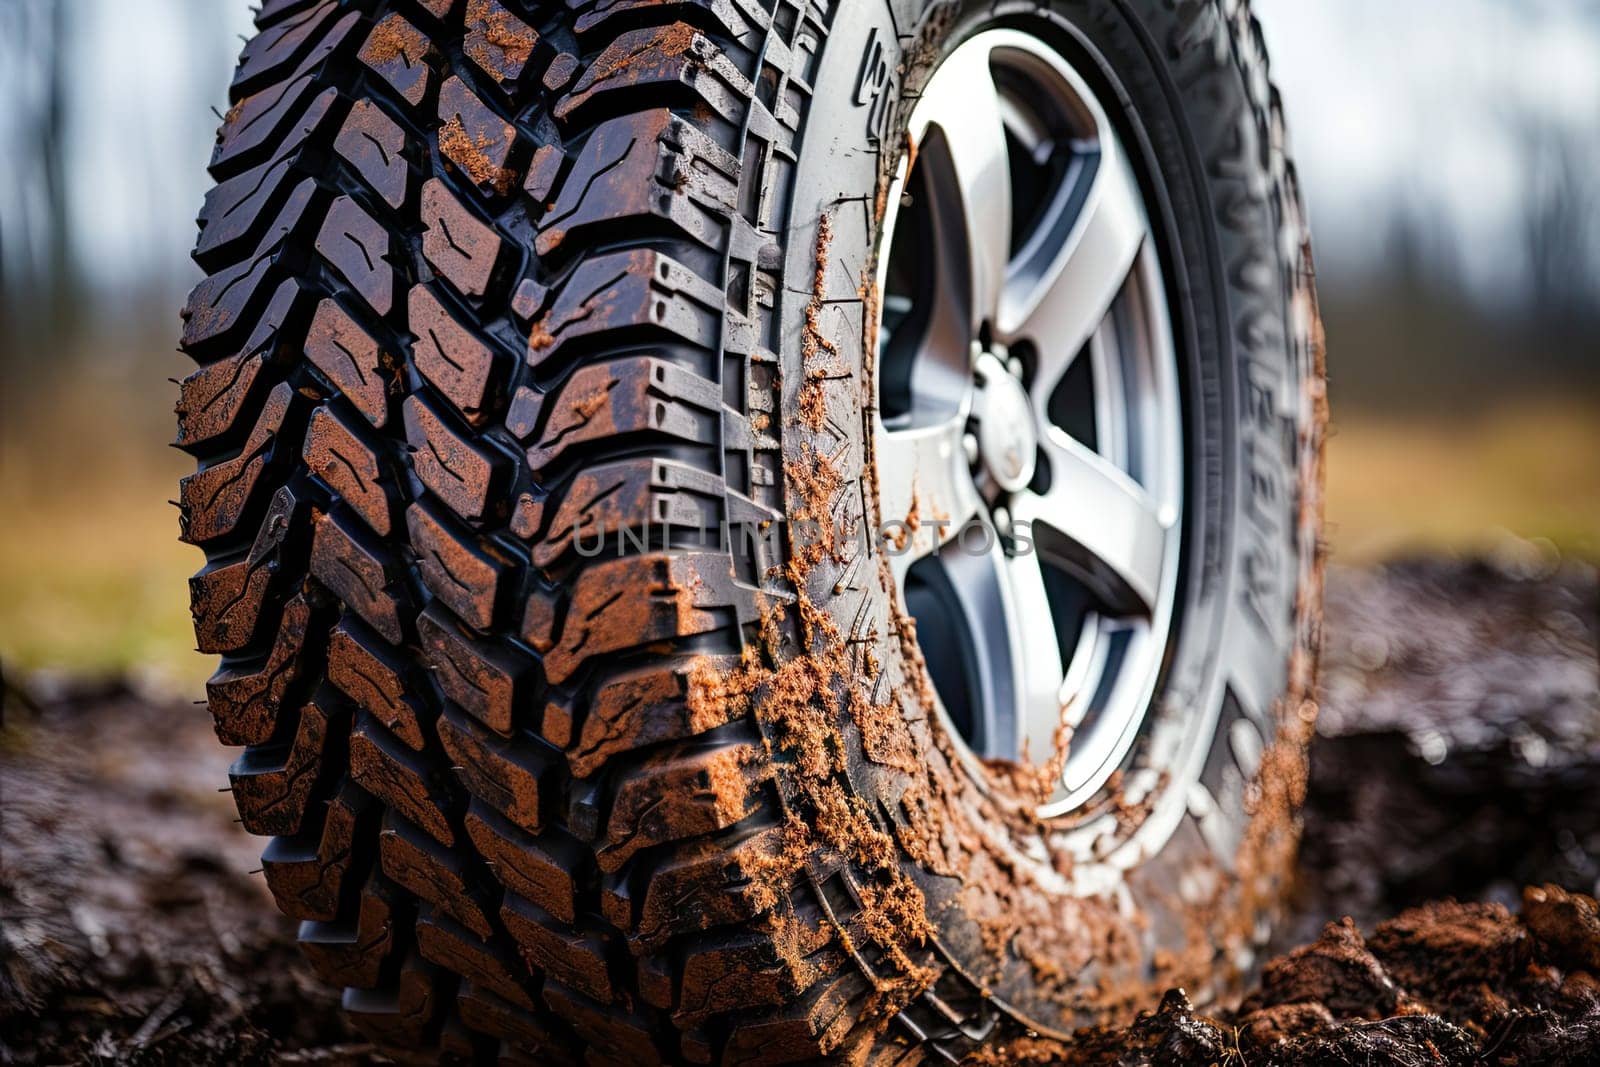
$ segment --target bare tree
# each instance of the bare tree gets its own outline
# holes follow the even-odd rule
[[[1525,112],[1517,125],[1525,163],[1525,190],[1520,222],[1523,251],[1527,263],[1532,311],[1553,325],[1568,327],[1593,316],[1596,303],[1600,301],[1600,267],[1596,226],[1600,218],[1600,201],[1594,176],[1596,163],[1587,141],[1574,130],[1541,114]]]

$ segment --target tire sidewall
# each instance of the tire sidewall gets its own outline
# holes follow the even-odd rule
[[[1231,886],[1263,750],[1274,741],[1297,636],[1295,618],[1303,568],[1298,492],[1309,416],[1302,401],[1307,374],[1290,309],[1293,264],[1260,105],[1222,13],[1208,0],[1075,0],[1050,4],[902,1],[840,5],[822,57],[795,174],[785,253],[788,278],[811,278],[818,254],[811,238],[822,215],[831,220],[826,282],[828,294],[862,290],[872,275],[886,182],[906,146],[904,132],[914,98],[942,57],[977,30],[1007,24],[1048,37],[1118,115],[1119,131],[1136,160],[1159,239],[1180,355],[1188,455],[1184,565],[1178,612],[1160,686],[1130,761],[1159,757],[1169,772],[1146,802],[1140,826],[1114,849],[1099,848],[1105,869],[1079,881],[1109,895],[1127,895],[1148,921],[1143,964],[1146,970],[1160,949],[1198,964],[1197,951],[1243,962],[1260,931]],[[790,289],[784,293],[784,410],[795,411],[806,372],[799,360],[808,294]],[[825,301],[821,328],[833,338],[855,338],[854,359],[870,342],[871,300]],[[877,581],[855,596],[833,584],[812,591],[843,627],[859,625],[863,603],[891,596]],[[996,983],[1031,1023],[1058,1026],[1071,1022],[1057,1005],[1010,981]],[[845,449],[866,465],[866,423],[840,418],[819,448]],[[930,903],[956,900],[953,890],[923,872]],[[893,787],[864,768],[852,779],[863,792]],[[992,959],[958,959],[975,974],[994,971]],[[973,952],[971,939],[950,938],[956,956]],[[785,463],[804,459],[786,433]],[[1195,974],[1159,975],[1193,982],[1211,970],[1195,967]]]

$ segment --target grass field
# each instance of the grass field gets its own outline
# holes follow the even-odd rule
[[[1529,540],[1537,552],[1600,558],[1600,404],[1554,398],[1541,402],[1522,401],[1481,416],[1452,419],[1443,416],[1337,415],[1329,445],[1326,516],[1331,553],[1341,562],[1365,565],[1398,555],[1426,552],[1458,554],[1524,551]]]
[[[166,446],[176,426],[169,414],[176,395],[146,363],[137,381],[115,376],[75,375],[70,405],[45,383],[31,383],[28,393],[42,402],[26,407],[9,402],[0,426],[0,658],[9,670],[57,669],[75,674],[122,674],[157,686],[195,692],[214,667],[213,659],[195,654],[187,606],[187,577],[204,562],[199,550],[178,542],[178,511],[166,502],[177,497],[177,479],[194,469],[188,457]],[[160,362],[159,374],[183,373],[184,361],[175,355]]]
[[[176,480],[191,469],[187,457],[163,445],[170,436],[170,393],[152,396],[147,383],[89,382],[70,423],[39,412],[11,411],[0,425],[0,657],[9,670],[55,669],[78,675],[122,674],[164,689],[193,694],[213,668],[213,660],[194,654],[186,603],[186,579],[202,562],[199,550],[177,543],[177,512],[165,502],[176,495]],[[1359,414],[1337,417],[1329,451],[1327,513],[1330,550],[1337,561],[1360,565],[1415,552],[1600,555],[1600,409],[1554,398],[1543,403],[1521,403],[1485,417],[1458,420]]]

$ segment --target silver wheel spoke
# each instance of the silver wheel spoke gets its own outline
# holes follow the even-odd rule
[[[965,256],[953,255],[941,266],[966,269],[970,301],[970,325],[975,335],[977,326],[994,315],[1003,288],[1010,249],[1012,203],[1010,170],[999,96],[990,70],[987,49],[958,49],[924,93],[912,115],[910,134],[925,156],[923,166],[941,164],[950,169],[950,203],[941,199],[937,205],[947,217],[959,218],[965,242]]]
[[[1026,741],[1033,759],[1048,760],[1054,755],[1054,740],[1059,718],[1058,695],[1064,676],[1037,556],[1008,556],[993,528],[972,524],[957,533],[956,543],[941,556],[945,573],[956,594],[974,650],[985,707],[983,730],[989,751],[1007,758],[1018,758]],[[1055,716],[1039,715],[1040,708],[1057,709]]]
[[[1036,550],[1011,556],[1001,556],[1008,581],[1009,604],[1008,627],[1016,691],[1019,695],[1016,713],[1017,721],[1022,724],[1022,738],[1017,755],[1044,764],[1054,758],[1062,714],[1060,698],[1064,674],[1053,616],[1047,596],[1040,558]]]
[[[904,575],[911,565],[949,542],[965,522],[977,514],[980,504],[962,446],[965,412],[949,420],[933,426],[879,433],[876,444],[881,522],[889,542],[884,546],[897,586],[903,587]],[[896,543],[903,533],[904,544]]]
[[[1049,390],[1062,377],[1079,351],[1103,321],[1131,271],[1149,228],[1135,176],[1114,140],[1104,140],[1089,192],[1067,238],[1040,270],[1030,271],[1025,252],[1000,304],[998,335],[1007,340],[1028,338],[1039,352],[1033,388]]]
[[[1154,609],[1166,552],[1167,534],[1176,516],[1162,514],[1158,504],[1132,479],[1099,455],[1053,428],[1040,441],[1050,469],[1050,489],[1042,495],[1028,490],[1016,496],[1012,511],[1017,519],[1031,523],[1036,546],[1076,573],[1117,613],[1149,616]]]
[[[1048,818],[1081,806],[1127,761],[1159,681],[1171,630],[1182,546],[1178,520],[1184,502],[1183,413],[1160,254],[1133,164],[1094,91],[1063,56],[1018,28],[996,26],[963,41],[934,71],[909,117],[910,152],[890,187],[876,267],[884,312],[873,421],[881,544],[895,589],[910,612],[958,755],[981,783],[990,775],[982,756],[1049,766],[1069,729],[1059,780],[1038,811]],[[1030,526],[1031,549],[996,529],[990,516]],[[1087,365],[1067,374],[1081,353]]]

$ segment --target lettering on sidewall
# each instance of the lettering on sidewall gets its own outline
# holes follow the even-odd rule
[[[890,59],[890,53],[876,26],[870,32],[864,51],[855,94],[855,104],[867,108],[865,133],[873,147],[880,147],[885,140],[895,94],[894,66]]]
[[[1295,455],[1295,428],[1293,419],[1280,414],[1277,396],[1280,383],[1270,370],[1251,360],[1245,360],[1241,380],[1241,452],[1245,525],[1240,529],[1243,548],[1241,556],[1240,595],[1245,608],[1268,635],[1276,632],[1274,604],[1291,611],[1287,598],[1288,556],[1293,524],[1292,509],[1297,506],[1287,475],[1294,468],[1285,465],[1285,455]]]

